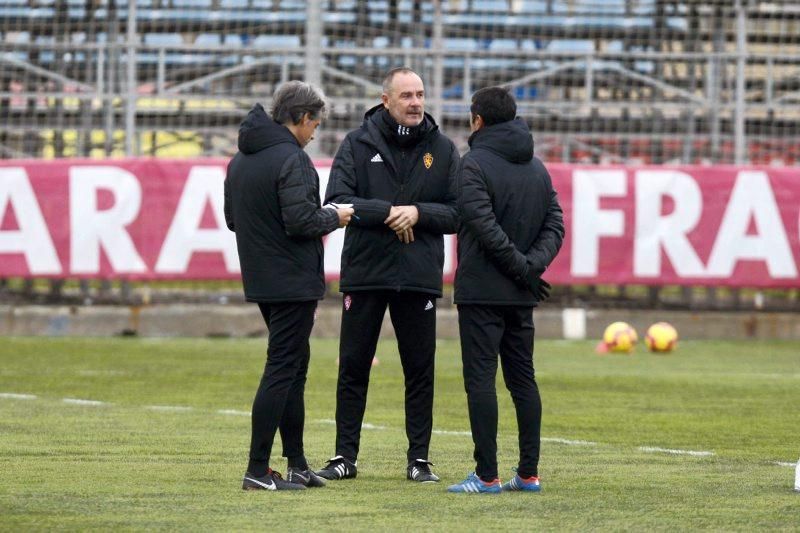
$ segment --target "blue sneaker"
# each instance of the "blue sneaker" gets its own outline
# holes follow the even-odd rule
[[[500,480],[496,479],[490,482],[486,482],[482,480],[474,472],[469,474],[465,480],[460,483],[449,486],[447,491],[453,493],[478,493],[497,494],[501,493],[502,489]]]
[[[540,492],[541,488],[539,478],[534,476],[527,478],[522,478],[517,474],[508,482],[502,485],[502,491],[519,491]],[[516,471],[516,467],[512,470]]]

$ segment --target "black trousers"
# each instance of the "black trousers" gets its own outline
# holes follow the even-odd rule
[[[497,434],[498,410],[495,383],[499,353],[505,383],[513,399],[519,431],[519,472],[525,476],[538,475],[541,419],[542,408],[540,396],[534,373],[533,358],[534,325],[531,307],[474,305],[458,305],[458,312],[465,388],[467,393],[469,416],[474,445],[474,458],[477,464],[476,473],[483,478],[494,478],[498,475],[496,438]]]
[[[336,454],[355,461],[359,451],[361,427],[365,411],[371,363],[375,353],[383,317],[388,306],[398,343],[399,352],[405,380],[405,400],[406,432],[409,443],[407,460],[427,459],[432,429],[432,416],[434,385],[434,361],[436,334],[436,300],[434,296],[420,292],[367,291],[344,294],[341,327],[339,372],[337,390],[336,423],[337,428]]]
[[[309,338],[313,325],[317,301],[280,303],[259,303],[259,308],[269,330],[266,366],[253,403],[252,414],[252,428],[249,471],[256,475],[263,475],[268,467],[276,429],[280,430],[284,457],[303,457],[304,403],[304,392],[310,355]]]

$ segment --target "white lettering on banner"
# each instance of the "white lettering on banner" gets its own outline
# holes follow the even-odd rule
[[[795,278],[798,274],[785,229],[781,220],[779,210],[767,174],[762,171],[740,171],[738,175],[708,262],[708,274],[715,277],[730,277],[738,260],[757,260],[765,262],[770,275],[774,278]],[[747,234],[751,216],[754,222],[757,234],[752,236]]]
[[[162,273],[185,273],[194,252],[222,252],[226,269],[230,273],[240,272],[236,244],[235,235],[227,229],[224,219],[224,189],[225,169],[218,166],[193,166],[189,174],[176,211],[157,261],[155,271]],[[202,218],[207,202],[210,202],[217,228],[212,229],[200,228]]]
[[[598,275],[599,253],[600,236],[617,237],[624,235],[624,212],[617,210],[601,210],[600,205],[600,198],[604,196],[622,197],[626,195],[627,186],[626,173],[622,168],[614,170],[575,170],[573,174],[573,221],[572,258],[571,272],[575,277],[585,276],[589,277]]]
[[[704,275],[704,266],[686,235],[696,227],[700,219],[703,207],[701,191],[693,177],[683,172],[672,170],[644,170],[636,172],[636,228],[634,240],[634,275],[645,277],[658,277],[662,274],[661,253],[662,246],[678,277],[700,277]],[[662,198],[667,195],[674,201],[674,212],[662,216]]]
[[[320,198],[322,203],[324,203],[327,186],[331,169],[330,167],[321,167],[316,169],[319,177],[319,182]]]
[[[0,254],[24,254],[31,274],[40,275],[59,274],[63,271],[47,226],[25,169],[16,167],[0,168],[0,220],[1,222],[7,209],[13,209],[19,230],[0,230]]]
[[[137,218],[141,204],[141,189],[138,179],[131,173],[119,167],[105,166],[75,166],[70,168],[70,224],[71,232],[70,255],[70,269],[73,274],[97,274],[100,270],[100,248],[104,249],[114,273],[147,273],[147,267],[137,251],[130,235],[125,228]],[[111,192],[114,198],[114,206],[105,210],[99,210],[97,192],[102,189]]]
[[[345,233],[345,228],[340,228],[328,234],[324,241],[324,271],[326,275],[336,275],[340,274],[341,258]],[[329,167],[316,167],[319,178],[319,189],[321,202],[324,203],[326,190],[331,168]]]
[[[449,235],[444,235],[444,258],[443,271],[446,275],[446,273],[454,273],[454,263],[453,250],[455,249],[456,235],[451,234]]]
[[[339,275],[341,267],[341,256],[345,233],[345,228],[340,228],[330,233],[325,239],[324,246],[324,268],[325,274]]]

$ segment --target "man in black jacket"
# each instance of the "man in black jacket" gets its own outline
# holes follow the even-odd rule
[[[443,234],[457,231],[457,216],[455,178],[459,156],[454,144],[440,132],[432,117],[424,112],[424,87],[421,78],[408,68],[389,71],[383,83],[382,103],[367,112],[362,127],[347,134],[334,160],[326,193],[326,202],[352,203],[357,217],[347,228],[342,252],[340,290],[344,293],[340,341],[340,355],[336,415],[336,454],[318,474],[328,479],[356,478],[361,426],[365,410],[370,369],[387,305],[397,339],[405,380],[406,433],[409,441],[407,456],[407,479],[420,482],[435,482],[440,479],[431,472],[428,456],[432,427],[436,309],[436,299],[442,296],[442,272],[444,260]]]
[[[348,223],[353,212],[352,208],[330,209],[320,207],[318,175],[304,149],[327,112],[324,97],[320,91],[306,83],[295,81],[283,85],[274,93],[270,119],[260,104],[254,105],[239,129],[238,152],[229,164],[225,187],[225,215],[228,228],[235,232],[246,300],[257,303],[269,330],[267,362],[252,408],[252,433],[248,468],[243,480],[243,489],[281,490],[323,486],[324,482],[309,468],[303,451],[304,391],[310,354],[309,339],[317,303],[325,295],[322,236]],[[281,433],[284,455],[288,460],[288,473],[286,481],[268,465],[276,429]]]
[[[507,89],[491,87],[476,92],[472,99],[470,151],[463,159],[458,178],[459,189],[458,202],[462,223],[458,236],[458,264],[455,283],[455,299],[458,309],[464,379],[477,468],[464,482],[448,487],[451,492],[499,492],[503,490],[539,491],[538,468],[540,440],[541,402],[533,367],[533,307],[549,295],[549,285],[540,277],[560,249],[564,233],[563,216],[549,174],[539,159],[533,157],[533,140],[526,123],[516,117],[516,104]],[[496,439],[498,414],[495,387],[498,352],[501,360],[505,382],[514,402],[519,430],[520,459],[515,477],[501,487],[498,477]]]

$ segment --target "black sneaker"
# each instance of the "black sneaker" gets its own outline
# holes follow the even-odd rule
[[[408,464],[407,470],[407,479],[423,483],[432,483],[439,482],[440,478],[431,471],[430,467],[435,465],[429,461],[424,459],[417,459]]]
[[[268,473],[261,477],[257,477],[248,472],[244,476],[242,486],[242,490],[305,490],[306,487],[300,484],[284,480],[279,472],[268,469]]]
[[[352,462],[342,456],[335,456],[329,460],[326,467],[316,472],[317,476],[330,480],[335,480],[355,478],[357,475],[357,462]]]
[[[324,487],[326,483],[323,479],[316,475],[314,471],[310,469],[304,470],[292,467],[288,467],[287,474],[287,481],[303,485],[309,488],[320,487]]]

